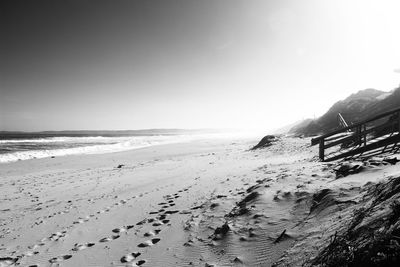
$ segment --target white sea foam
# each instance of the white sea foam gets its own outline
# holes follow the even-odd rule
[[[116,152],[147,147],[152,146],[166,144],[187,142],[200,139],[219,138],[233,138],[242,137],[244,134],[234,134],[221,133],[217,134],[202,134],[180,135],[165,135],[143,136],[104,137],[102,136],[80,137],[55,137],[31,139],[4,140],[0,140],[0,146],[7,147],[25,145],[32,146],[36,149],[31,149],[0,154],[0,163],[4,163],[16,161],[57,156],[84,154],[98,154]],[[50,145],[51,149],[40,149],[43,147],[49,147]],[[61,146],[63,148],[56,148]]]
[[[181,142],[189,139],[188,137],[182,136],[137,136],[133,137],[59,137],[35,139],[17,140],[1,140],[2,145],[17,143],[40,144],[42,145],[51,143],[74,144],[79,146],[68,148],[48,149],[30,150],[13,152],[4,154],[0,154],[0,163],[4,163],[8,162],[38,158],[42,158],[54,156],[58,156],[82,154],[91,154],[106,153],[122,151],[169,143]],[[83,144],[80,147],[79,144]]]
[[[0,144],[3,143],[46,143],[67,142],[94,142],[92,141],[105,142],[115,140],[115,138],[124,138],[122,137],[106,137],[100,136],[78,137],[67,137],[61,136],[63,137],[49,137],[45,138],[27,139],[14,139],[0,140]]]

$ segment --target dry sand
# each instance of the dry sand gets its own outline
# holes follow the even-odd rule
[[[124,152],[99,155],[70,156],[24,161],[0,165],[0,266],[243,266],[270,266],[275,262],[282,266],[296,266],[315,256],[324,241],[332,231],[326,231],[340,222],[334,215],[340,205],[317,206],[311,211],[313,194],[327,188],[338,193],[337,198],[343,202],[341,208],[350,207],[357,198],[361,187],[368,181],[375,181],[399,172],[398,166],[373,168],[365,172],[339,179],[335,178],[331,165],[319,162],[316,157],[318,148],[309,146],[309,139],[283,138],[272,146],[261,150],[249,151],[258,141],[254,139],[218,140],[201,140],[179,144],[162,145]]]

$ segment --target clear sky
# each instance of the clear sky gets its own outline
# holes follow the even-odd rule
[[[333,103],[361,89],[372,88],[389,91],[400,84],[400,1],[371,0],[231,0],[221,1],[217,0],[103,1],[99,0],[59,1],[33,1],[3,0],[0,4],[0,130],[21,130],[30,131],[47,130],[173,128],[274,128],[304,118],[322,115]]]

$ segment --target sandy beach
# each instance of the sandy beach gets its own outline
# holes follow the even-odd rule
[[[287,0],[215,0],[211,1],[157,0],[111,1],[107,0],[29,1],[3,0],[0,4],[1,15],[0,72],[0,267],[120,267],[133,266],[156,267],[232,267],[400,267],[400,15],[400,1],[356,0],[349,1]]]
[[[294,266],[299,266],[316,255],[329,237],[341,224],[360,197],[364,185],[369,182],[375,182],[400,173],[399,166],[379,166],[337,180],[330,164],[319,162],[316,157],[318,148],[309,146],[309,139],[283,137],[270,147],[253,151],[248,150],[257,143],[258,139],[207,139],[177,144],[162,145],[111,154],[69,156],[21,161],[0,165],[0,212],[0,266],[225,266]],[[314,206],[313,196],[324,189],[329,190],[329,195],[337,202]],[[339,209],[341,219],[334,217]]]

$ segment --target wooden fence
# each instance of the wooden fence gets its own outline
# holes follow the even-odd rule
[[[348,126],[318,137],[311,139],[311,145],[315,145],[319,144],[319,158],[323,161],[331,161],[356,155],[369,156],[376,154],[388,152],[395,152],[399,151],[400,133],[400,108],[380,114],[371,118]]]

